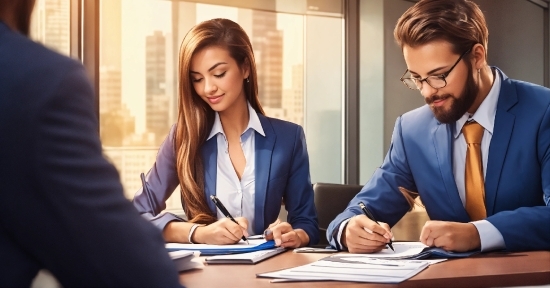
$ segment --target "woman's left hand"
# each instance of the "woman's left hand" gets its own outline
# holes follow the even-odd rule
[[[266,233],[264,233],[266,240],[274,240],[276,246],[287,248],[296,248],[304,246],[309,243],[309,237],[303,229],[293,229],[289,223],[285,222],[280,222],[278,218],[277,221],[273,223],[266,229]]]

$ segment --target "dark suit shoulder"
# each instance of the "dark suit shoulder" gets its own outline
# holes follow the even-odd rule
[[[54,91],[68,74],[83,69],[83,66],[77,61],[56,52],[40,44],[35,42],[20,34],[6,29],[4,25],[0,31],[0,68],[0,82],[3,86],[0,90],[5,95],[13,94],[22,96],[25,95],[46,95],[50,92]],[[34,101],[38,99],[20,99]],[[27,85],[30,81],[34,85]]]
[[[538,107],[542,106],[545,107],[550,104],[550,89],[546,87],[535,84],[518,80],[510,79],[510,83],[515,87],[519,102],[520,101],[527,101],[531,105]]]

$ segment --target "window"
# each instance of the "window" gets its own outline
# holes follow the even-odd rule
[[[47,47],[59,53],[69,56],[70,54],[70,0],[36,0],[34,9],[31,17],[30,38],[43,44]]]
[[[132,198],[141,185],[139,174],[148,171],[154,163],[159,146],[166,137],[171,127],[177,120],[177,67],[179,47],[184,36],[191,27],[202,21],[214,18],[228,18],[240,24],[251,39],[256,59],[259,81],[259,97],[267,115],[303,125],[306,131],[312,169],[312,180],[339,183],[341,179],[341,164],[342,82],[342,32],[343,22],[341,13],[315,13],[317,6],[307,6],[306,1],[298,1],[287,8],[290,12],[276,12],[274,3],[279,1],[235,1],[250,5],[270,5],[274,7],[233,7],[192,2],[170,1],[101,0],[100,22],[100,133],[105,153],[119,170],[127,198]],[[181,210],[179,193],[174,193],[167,203],[169,210]],[[327,62],[327,50],[332,59]],[[304,4],[296,8],[296,3]],[[334,1],[327,1],[333,6]]]

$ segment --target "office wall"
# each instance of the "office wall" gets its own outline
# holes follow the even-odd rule
[[[509,77],[543,85],[544,79],[544,10],[539,6],[525,0],[506,0],[502,1],[488,0],[474,0],[485,14],[487,23],[489,30],[488,63],[502,69]]]
[[[395,43],[392,33],[397,20],[414,2],[402,0],[362,0],[360,4],[360,80],[360,127],[361,131],[360,146],[360,182],[365,183],[383,160],[391,141],[391,137],[396,118],[406,112],[425,104],[419,92],[408,89],[398,80],[407,68],[400,49]],[[543,85],[544,81],[544,32],[544,9],[526,0],[474,0],[481,8],[485,15],[489,28],[488,60],[490,65],[499,66],[509,77]],[[383,47],[377,44],[383,40]],[[374,75],[384,75],[379,78]]]

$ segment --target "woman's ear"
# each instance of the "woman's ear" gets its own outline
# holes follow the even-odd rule
[[[248,78],[250,74],[250,63],[248,59],[249,58],[246,58],[243,63],[241,68],[243,75],[243,80]]]

